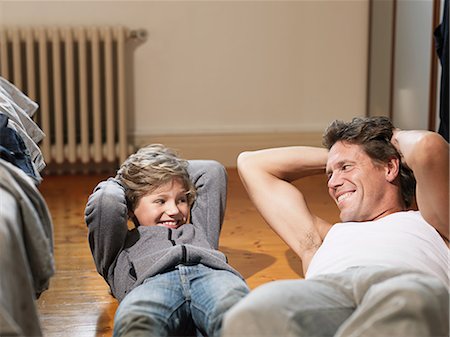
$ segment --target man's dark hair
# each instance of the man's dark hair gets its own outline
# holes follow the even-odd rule
[[[386,117],[354,117],[351,122],[347,122],[336,120],[332,122],[325,132],[323,138],[323,144],[329,149],[338,141],[348,142],[347,143],[360,145],[368,156],[376,162],[387,163],[391,157],[397,157],[400,161],[400,172],[399,174],[401,195],[406,207],[410,207],[414,201],[416,181],[412,171],[406,164],[402,162],[400,155],[391,142],[394,127],[391,121]]]

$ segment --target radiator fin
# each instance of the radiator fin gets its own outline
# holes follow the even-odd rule
[[[39,110],[34,119],[46,135],[43,141],[39,144],[47,165],[56,164],[81,164],[87,167],[104,162],[121,163],[128,155],[125,77],[125,49],[128,30],[122,26],[92,27],[10,27],[0,26],[0,75],[14,84],[28,96],[39,104]]]

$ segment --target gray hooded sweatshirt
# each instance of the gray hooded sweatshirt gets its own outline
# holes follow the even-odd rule
[[[213,161],[190,161],[189,170],[197,190],[198,195],[191,212],[191,223],[185,224],[176,229],[157,226],[140,226],[130,230],[127,225],[128,219],[128,213],[124,189],[115,179],[111,178],[98,184],[89,198],[85,212],[85,218],[89,231],[88,236],[90,248],[93,255],[97,270],[110,286],[112,294],[120,301],[133,289],[142,283],[145,279],[170,270],[180,264],[188,265],[201,264],[216,269],[229,271],[243,278],[240,274],[228,264],[226,256],[218,250],[218,240],[224,213],[226,194],[226,173],[221,165]]]

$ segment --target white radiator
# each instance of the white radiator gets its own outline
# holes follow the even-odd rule
[[[44,139],[39,145],[47,164],[69,164],[94,167],[96,163],[113,162],[122,162],[128,154],[125,76],[125,44],[130,32],[122,26],[112,27],[0,27],[0,75],[6,78],[39,104],[40,108],[36,115],[36,121],[46,135]]]

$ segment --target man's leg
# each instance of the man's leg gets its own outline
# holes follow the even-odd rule
[[[305,337],[334,336],[339,326],[352,314],[355,305],[347,287],[339,279],[335,281],[331,279],[297,280],[288,280],[271,282],[257,288],[232,308],[225,316],[222,329],[222,337],[294,337]]]
[[[384,280],[375,273],[366,280],[372,285],[367,288],[367,292],[355,290],[360,293],[361,297],[356,299],[359,303],[358,308],[339,330],[335,337],[365,336],[399,336],[406,337],[449,336],[449,292],[443,283],[436,278],[420,273],[393,270],[385,272],[387,275],[394,274]],[[359,288],[365,287],[364,282],[359,282]]]

